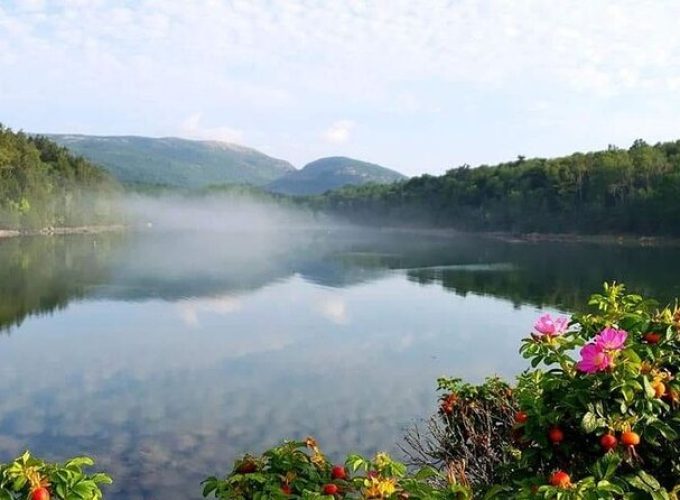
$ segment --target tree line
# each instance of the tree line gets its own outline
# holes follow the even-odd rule
[[[50,226],[69,226],[109,222],[116,216],[111,200],[119,188],[118,183],[105,171],[46,138],[13,131],[0,123],[0,228],[42,228]]]
[[[352,220],[377,224],[433,226],[473,230],[556,233],[561,232],[680,235],[680,141],[650,145],[639,139],[627,150],[611,146],[606,150],[549,159],[518,157],[515,161],[474,168],[467,165],[452,169],[440,176],[424,175],[394,184],[350,186],[324,194],[309,201],[314,207],[342,215]]]

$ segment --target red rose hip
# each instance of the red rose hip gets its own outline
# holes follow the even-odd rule
[[[556,426],[550,429],[548,433],[548,437],[550,442],[556,445],[559,445],[564,439],[564,434],[562,430],[558,427]]]
[[[338,493],[339,489],[337,485],[330,483],[325,485],[324,484],[323,490],[324,494],[329,495],[334,495]]]
[[[657,344],[661,339],[661,335],[660,333],[656,333],[650,332],[651,333],[646,333],[643,337],[646,342],[650,344]]]
[[[39,487],[32,491],[30,499],[33,500],[50,500],[50,496],[49,492],[46,488],[42,487]]]
[[[567,488],[571,486],[571,482],[570,477],[567,473],[561,470],[554,472],[550,477],[550,485],[560,488]]]
[[[632,431],[626,431],[621,434],[621,441],[623,445],[633,447],[639,444],[641,439],[639,435]]]
[[[611,434],[604,434],[600,439],[600,445],[605,451],[609,451],[617,447],[618,442],[617,438]]]
[[[332,468],[331,473],[331,477],[334,479],[338,479],[343,480],[347,478],[346,470],[343,466],[337,465]]]

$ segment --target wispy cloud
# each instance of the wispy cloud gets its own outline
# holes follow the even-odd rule
[[[176,306],[180,317],[184,324],[190,327],[199,327],[201,323],[199,317],[202,314],[210,314],[224,316],[239,311],[242,305],[239,299],[229,296],[186,300],[178,302]]]
[[[335,122],[324,132],[323,136],[326,141],[332,144],[342,144],[347,142],[350,138],[351,133],[355,125],[353,121],[349,120],[340,120]]]
[[[243,131],[224,126],[212,127],[204,127],[201,122],[202,118],[202,113],[193,113],[182,122],[179,132],[182,136],[193,139],[212,140],[241,144],[244,140]]]
[[[667,104],[660,122],[671,123],[680,100],[680,39],[677,35],[680,3],[672,0],[606,0],[595,2],[524,0],[477,1],[473,0],[395,0],[316,2],[297,0],[223,0],[118,2],[113,0],[10,0],[0,3],[0,108],[8,125],[62,131],[65,123],[77,122],[81,130],[103,133],[130,132],[164,135],[175,133],[179,124],[188,120],[187,135],[267,144],[280,155],[302,164],[331,145],[342,144],[389,164],[422,160],[423,148],[441,168],[449,166],[450,150],[466,156],[460,160],[474,163],[476,150],[485,157],[512,154],[508,140],[520,145],[546,142],[536,132],[546,122],[523,115],[536,99],[557,103],[550,111],[565,128],[549,130],[552,147],[570,148],[583,140],[583,124],[565,120],[576,101],[594,112],[587,139],[604,144],[657,132],[659,127],[646,128],[637,124],[652,123],[649,100]],[[628,127],[613,138],[606,116],[620,98]],[[362,137],[352,137],[352,125],[343,119],[319,135],[327,117],[351,116],[361,123]],[[489,134],[481,148],[477,138],[492,122],[513,134]],[[676,127],[662,128],[666,135],[677,135]],[[436,119],[437,130],[428,129]]]

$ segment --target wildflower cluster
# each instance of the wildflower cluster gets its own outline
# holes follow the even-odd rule
[[[626,331],[611,327],[606,327],[595,337],[594,341],[584,346],[580,351],[581,359],[576,365],[577,370],[586,373],[593,373],[606,370],[613,366],[616,355],[622,350],[628,335]]]

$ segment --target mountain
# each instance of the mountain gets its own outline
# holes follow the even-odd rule
[[[232,144],[215,141],[200,141],[177,138],[155,138],[132,136],[98,136],[53,134],[48,137],[72,151],[105,168],[123,184],[155,184],[179,187],[198,188],[216,184],[245,183],[264,185],[294,170],[293,166],[286,161],[270,157],[256,150]]]
[[[313,161],[300,170],[291,172],[265,186],[267,190],[274,192],[293,195],[313,195],[350,185],[362,185],[370,183],[387,184],[406,179],[406,177],[398,172],[378,165],[344,157],[329,157]]]

